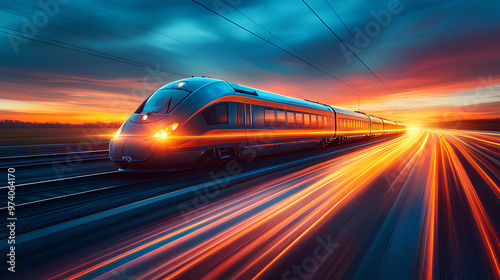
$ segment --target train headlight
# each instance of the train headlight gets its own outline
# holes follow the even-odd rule
[[[148,113],[141,116],[141,121],[146,121],[149,117],[150,114]]]
[[[180,123],[175,122],[171,124],[166,128],[156,133],[153,137],[165,138],[172,134],[175,129],[178,128],[179,124]]]
[[[125,122],[124,122],[116,132],[115,134],[115,138],[117,138],[119,136],[121,132]]]

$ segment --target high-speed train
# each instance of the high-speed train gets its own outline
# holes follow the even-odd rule
[[[354,112],[308,100],[302,100],[239,85],[234,83],[208,78],[188,78],[169,83],[150,95],[120,127],[110,142],[109,151],[110,158],[123,170],[167,170],[193,168],[197,169],[219,165],[233,159],[266,155],[317,147],[325,147],[334,143],[344,143],[347,138],[356,137],[372,138],[377,135],[392,133],[403,133],[407,127],[401,123],[371,116],[358,112]]]

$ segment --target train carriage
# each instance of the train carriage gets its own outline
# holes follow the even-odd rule
[[[380,135],[384,133],[384,124],[382,119],[372,116],[370,116],[371,122],[371,132],[370,130],[371,135],[369,136],[374,137],[377,135]]]
[[[370,133],[370,117],[365,114],[357,112],[353,112],[346,110],[340,108],[334,107],[336,114],[337,128],[336,135],[340,142],[344,142],[348,137],[362,137],[367,138]]]

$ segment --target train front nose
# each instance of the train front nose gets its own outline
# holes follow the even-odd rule
[[[139,125],[128,120],[120,128],[115,135],[115,137],[110,141],[109,148],[109,158],[122,168],[147,168],[148,164],[155,155],[158,148],[158,141],[154,141],[153,136],[153,132],[155,128],[143,124]]]
[[[122,138],[120,139],[116,138],[111,140],[109,148],[110,158],[119,164],[123,161],[123,164],[130,165],[136,163],[146,162],[148,160],[153,157],[158,147],[157,143],[151,139],[142,139]]]

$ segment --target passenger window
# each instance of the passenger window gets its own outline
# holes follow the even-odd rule
[[[318,126],[319,128],[323,127],[323,117],[322,116],[318,116]]]
[[[317,127],[317,115],[311,115],[311,127],[313,128]]]
[[[290,128],[295,128],[295,114],[296,113],[292,112],[287,111],[287,127]]]
[[[286,125],[285,112],[281,110],[277,110],[277,126],[280,127],[286,127]]]
[[[276,121],[275,110],[273,109],[264,109],[265,125],[267,127],[275,127],[276,125]]]
[[[251,106],[250,104],[246,104],[246,125],[248,126],[252,125],[252,117]]]
[[[297,113],[295,114],[296,118],[296,127],[298,128],[302,128],[304,126],[303,119],[303,114],[301,113]]]
[[[225,103],[221,103],[213,105],[202,112],[202,115],[206,121],[207,125],[226,124],[230,123],[229,122],[228,113],[228,102],[223,102]]]
[[[310,126],[310,115],[308,114],[304,114],[304,128],[309,128]]]
[[[243,124],[244,113],[243,108],[244,108],[243,105],[244,104],[238,103],[236,105],[236,121],[237,125],[242,126]]]

